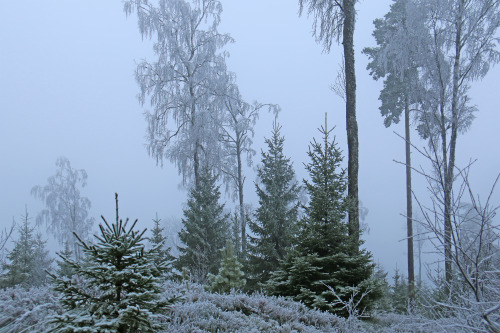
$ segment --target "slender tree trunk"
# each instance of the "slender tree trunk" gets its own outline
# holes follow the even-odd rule
[[[447,118],[445,114],[446,85],[442,74],[441,63],[436,54],[436,63],[439,73],[440,94],[439,117],[438,119],[440,128],[442,158],[440,163],[437,152],[438,151],[438,147],[436,143],[432,143],[433,151],[436,152],[436,161],[433,162],[435,170],[439,175],[440,179],[440,185],[443,191],[444,209],[444,241],[445,263],[445,269],[446,293],[448,294],[450,290],[449,288],[451,281],[452,273],[451,250],[451,217],[450,213],[451,197],[451,189],[448,176],[449,174],[449,170],[447,130]],[[434,36],[437,50],[439,47],[436,41],[436,31]]]
[[[195,184],[195,188],[198,189],[199,185],[200,165],[199,148],[202,148],[198,138],[197,137],[194,144],[193,163]],[[190,95],[192,100],[191,109],[191,120],[190,118],[192,129],[196,128],[197,120],[197,113],[196,108],[194,88],[190,85]]]
[[[459,93],[460,67],[462,42],[462,29],[464,8],[464,0],[459,0],[458,9],[458,16],[455,20],[455,27],[456,31],[455,40],[455,51],[453,71],[452,104],[451,111],[452,115],[451,132],[449,154],[448,169],[445,175],[445,248],[445,276],[448,286],[452,281],[452,241],[451,237],[452,233],[451,212],[451,195],[453,186],[457,136],[458,134],[458,121],[459,107],[458,103]]]
[[[421,285],[422,281],[422,241],[421,236],[419,236],[418,247],[418,263],[419,267],[418,276],[418,284]]]
[[[408,281],[410,306],[413,306],[415,299],[415,285],[414,262],[413,230],[412,205],[412,195],[411,172],[411,148],[410,141],[411,143],[410,132],[410,118],[409,101],[408,96],[405,96],[405,133],[406,167],[406,189],[407,211],[407,242],[408,264]]]
[[[199,172],[200,174],[199,167],[200,164],[199,159],[199,155],[198,148],[199,146],[198,139],[195,144],[194,157],[193,155],[194,167],[194,172],[195,184],[195,188],[198,189],[199,187]]]
[[[356,82],[355,69],[354,40],[353,40],[355,24],[355,4],[356,0],[347,0],[343,1],[344,7],[343,43],[345,63],[346,93],[346,124],[348,148],[348,196],[352,201],[352,205],[349,214],[349,235],[351,239],[353,253],[359,251],[359,208],[358,185],[359,156],[358,127],[356,117]]]
[[[237,148],[237,154],[238,180],[239,203],[241,227],[241,252],[242,250],[241,256],[244,260],[246,256],[247,247],[246,240],[246,222],[244,206],[244,198],[243,187],[244,181],[242,172],[241,149],[238,145]]]
[[[440,106],[441,112],[441,129],[442,151],[442,173],[441,178],[444,200],[444,241],[445,263],[445,280],[447,284],[446,287],[446,293],[449,293],[450,289],[449,289],[452,278],[451,243],[451,210],[450,212],[451,204],[451,184],[448,178],[450,166],[449,167],[447,139],[444,109],[444,92],[443,94],[442,101]]]

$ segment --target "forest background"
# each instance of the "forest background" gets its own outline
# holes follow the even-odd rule
[[[125,18],[120,1],[113,2],[89,1],[77,3],[15,1],[5,4],[0,14],[0,74],[0,98],[3,102],[0,114],[0,228],[9,227],[13,217],[20,221],[26,205],[32,217],[42,209],[42,204],[29,194],[33,185],[43,185],[54,172],[56,158],[66,155],[75,169],[86,169],[89,179],[83,194],[91,200],[90,216],[113,216],[113,193],[119,192],[123,216],[138,218],[141,227],[151,227],[156,212],[168,226],[179,225],[187,194],[175,166],[167,162],[161,168],[147,155],[143,111],[136,98],[139,90],[134,78],[135,63],[143,58],[152,59],[151,42],[142,40],[134,17]],[[236,73],[240,90],[245,100],[279,104],[282,110],[279,116],[285,141],[284,153],[291,158],[298,179],[306,178],[307,146],[328,113],[329,125],[336,125],[337,140],[346,155],[345,104],[330,88],[335,80],[341,59],[341,46],[334,46],[328,55],[311,35],[312,18],[298,17],[298,4],[293,1],[258,1],[250,2],[224,1],[220,31],[229,33],[237,41],[227,47],[230,57],[227,61],[229,69]],[[364,233],[365,247],[373,253],[374,259],[390,272],[397,266],[404,270],[406,263],[405,222],[405,169],[392,160],[404,160],[404,142],[392,132],[404,133],[402,124],[386,129],[380,114],[378,97],[382,84],[371,79],[366,68],[369,59],[360,52],[364,47],[376,45],[372,35],[374,18],[384,17],[391,0],[359,2],[355,35],[360,153],[360,200],[368,212],[365,222],[369,230]],[[500,69],[497,65],[483,80],[472,84],[471,99],[479,110],[470,130],[458,139],[457,165],[464,166],[471,159],[477,159],[470,176],[474,191],[486,195],[499,170],[500,158],[496,146],[500,141],[498,101]],[[255,127],[254,148],[257,152],[264,148],[264,137],[270,137],[274,115],[263,112]],[[247,179],[245,187],[246,202],[256,208],[257,202],[253,183],[260,156],[256,154],[253,167],[244,169]],[[418,196],[427,197],[424,179],[414,175],[414,189]],[[429,169],[426,161],[413,153],[414,166]],[[414,144],[421,147],[427,144],[414,133]],[[499,202],[498,192],[491,202]],[[232,199],[225,197],[230,208]]]

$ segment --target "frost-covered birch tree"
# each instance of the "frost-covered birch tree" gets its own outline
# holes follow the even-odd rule
[[[348,196],[351,198],[352,206],[349,211],[349,236],[356,248],[356,252],[359,247],[360,228],[359,217],[359,207],[358,184],[359,156],[358,128],[356,116],[356,86],[355,65],[354,44],[355,14],[355,4],[358,0],[299,0],[300,9],[299,13],[302,14],[304,7],[307,7],[307,13],[314,16],[313,30],[313,34],[317,41],[323,43],[325,51],[329,52],[334,41],[343,45],[345,81],[346,123],[348,150]]]
[[[246,215],[244,197],[244,185],[246,177],[243,173],[244,161],[248,166],[252,166],[252,157],[257,153],[252,148],[254,132],[254,127],[259,116],[259,113],[262,108],[267,108],[277,114],[280,110],[279,105],[256,103],[250,104],[244,100],[235,81],[235,76],[229,73],[227,77],[228,81],[224,83],[225,92],[223,98],[225,109],[222,115],[220,125],[220,139],[222,155],[220,159],[221,163],[220,166],[223,179],[226,184],[227,191],[232,192],[237,198],[239,206],[239,213],[238,217],[241,228],[241,253],[244,258],[247,252],[246,239]]]
[[[419,77],[418,72],[421,65],[422,53],[429,41],[427,38],[428,34],[425,28],[425,12],[418,9],[417,4],[412,0],[394,0],[389,12],[383,18],[374,20],[375,29],[373,33],[378,47],[366,48],[362,51],[369,56],[370,62],[367,67],[374,80],[384,78],[384,85],[379,97],[382,103],[380,107],[381,114],[384,118],[384,124],[387,128],[393,123],[399,123],[402,114],[404,113],[405,126],[406,184],[406,192],[407,208],[406,212],[407,226],[408,282],[410,300],[414,301],[414,283],[415,279],[414,268],[413,233],[412,195],[411,174],[411,163],[410,110],[418,107]]]
[[[500,178],[500,174],[497,176],[488,194],[481,197],[473,192],[469,178],[470,165],[464,169],[456,169],[458,181],[451,194],[451,249],[449,256],[453,269],[453,281],[444,284],[445,294],[435,300],[428,306],[436,317],[453,316],[453,321],[450,325],[450,329],[457,327],[460,331],[495,332],[500,332],[500,247],[498,242],[500,238],[498,223],[495,219],[497,211],[500,207],[493,203],[495,188]],[[437,252],[445,255],[447,238],[446,230],[442,228],[444,210],[437,202],[438,194],[434,194],[431,204],[427,206],[417,199],[422,216],[420,223],[427,233],[434,235],[430,240]],[[425,175],[430,188],[438,192],[442,189],[432,186],[434,174]]]
[[[450,285],[452,278],[452,237],[453,231],[451,210],[453,185],[455,178],[455,164],[458,135],[465,132],[471,125],[476,107],[470,102],[469,91],[471,83],[484,77],[492,65],[500,62],[500,53],[498,49],[499,40],[496,33],[500,23],[500,0],[438,0],[424,2],[427,18],[426,23],[432,41],[427,50],[428,58],[422,72],[424,87],[421,101],[422,111],[419,117],[420,123],[418,127],[421,136],[429,142],[431,161],[436,174],[434,186],[439,189],[439,201],[443,208],[445,271],[446,282]]]
[[[87,174],[85,170],[81,169],[73,169],[68,159],[64,157],[59,157],[56,162],[57,169],[56,174],[48,178],[47,185],[43,186],[36,185],[32,188],[31,193],[34,197],[44,202],[45,208],[37,215],[36,220],[37,225],[46,224],[49,232],[52,232],[61,245],[65,244],[69,244],[76,260],[80,260],[80,248],[73,233],[78,234],[81,239],[86,239],[94,222],[94,218],[88,216],[89,211],[91,204],[90,200],[86,197],[81,196],[80,190],[86,186],[87,182]]]
[[[195,187],[199,182],[200,165],[214,165],[219,155],[219,114],[224,106],[218,93],[213,88],[221,86],[218,81],[223,78],[226,70],[224,46],[233,40],[228,34],[220,34],[218,29],[222,7],[218,0],[162,0],[153,3],[147,0],[126,0],[123,5],[127,15],[137,12],[140,33],[144,37],[154,39],[154,51],[157,58],[153,61],[142,60],[136,68],[136,79],[140,87],[139,101],[144,105],[148,101],[152,110],[144,112],[148,126],[147,142],[148,152],[161,164],[165,158],[175,164],[185,183],[194,179]]]

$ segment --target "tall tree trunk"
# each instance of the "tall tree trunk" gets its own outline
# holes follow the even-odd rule
[[[349,235],[351,239],[353,254],[359,250],[359,207],[358,186],[359,154],[358,127],[356,117],[356,84],[355,69],[354,40],[353,40],[355,24],[355,4],[356,0],[345,0],[343,9],[344,13],[343,36],[343,42],[345,65],[346,91],[346,124],[348,148],[348,196],[352,201],[352,205],[349,214]]]
[[[445,280],[447,284],[445,288],[447,295],[450,290],[449,288],[452,274],[451,255],[451,217],[450,213],[451,195],[451,189],[448,178],[449,172],[449,168],[447,130],[447,118],[445,113],[446,93],[446,86],[441,67],[441,62],[436,53],[435,56],[435,60],[439,74],[440,95],[438,120],[440,129],[439,129],[441,140],[441,150],[442,156],[439,162],[438,153],[439,149],[437,143],[431,141],[432,148],[435,153],[435,161],[433,162],[435,170],[439,175],[440,186],[442,187],[444,204],[444,241],[445,263]],[[436,49],[440,49],[436,38],[436,31],[434,31],[434,38],[436,45]]]
[[[451,290],[449,289],[452,278],[451,243],[451,234],[452,230],[451,221],[451,196],[452,184],[449,178],[449,174],[450,167],[449,162],[451,158],[448,153],[444,111],[444,105],[441,105],[441,115],[442,157],[442,173],[441,178],[444,201],[444,243],[445,265],[445,280],[447,284],[445,288],[447,294]]]
[[[199,178],[200,170],[199,154],[198,149],[200,145],[199,146],[198,139],[195,144],[194,157],[193,155],[194,168],[195,188],[198,189],[199,187]]]
[[[242,259],[246,258],[247,245],[246,240],[246,221],[244,207],[244,200],[243,185],[244,183],[242,171],[241,148],[237,145],[237,157],[238,177],[237,181],[238,181],[239,202],[241,229],[241,255]]]
[[[199,185],[200,163],[199,148],[202,148],[198,138],[197,137],[194,144],[193,163],[195,184],[195,188],[198,189]],[[192,129],[196,128],[197,122],[197,116],[194,87],[190,86],[189,90],[192,101],[191,104],[191,120],[190,118]]]
[[[410,118],[409,101],[408,96],[405,96],[405,133],[406,167],[406,189],[407,211],[407,242],[408,264],[408,281],[410,305],[413,306],[415,299],[415,285],[414,262],[413,230],[412,205],[412,195],[411,172],[411,148],[410,141],[411,143],[410,132]]]
[[[462,34],[463,14],[465,9],[464,4],[464,0],[459,0],[458,9],[458,17],[455,18],[455,27],[456,31],[455,40],[455,51],[453,71],[452,106],[451,111],[452,115],[451,132],[449,154],[448,169],[445,175],[445,242],[445,276],[448,286],[452,281],[452,242],[451,237],[452,233],[451,212],[451,195],[453,186],[456,148],[456,144],[458,132],[458,123],[459,105],[458,105],[460,78],[460,67],[462,42]]]

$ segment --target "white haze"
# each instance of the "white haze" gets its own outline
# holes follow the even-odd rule
[[[103,1],[91,0],[80,2],[48,0],[43,2],[19,0],[4,2],[0,14],[0,162],[0,228],[8,227],[14,217],[19,221],[26,204],[32,217],[43,207],[29,193],[34,185],[45,185],[47,178],[55,173],[57,156],[67,156],[74,168],[87,170],[88,186],[82,191],[92,202],[91,215],[99,221],[101,216],[114,217],[114,193],[119,192],[121,217],[139,218],[140,226],[149,226],[156,212],[165,221],[180,219],[187,192],[179,187],[181,180],[176,168],[167,161],[161,169],[145,150],[146,122],[136,96],[139,90],[134,78],[135,63],[152,56],[151,43],[141,39],[134,16],[126,18],[120,1]],[[304,17],[298,18],[298,1],[273,0],[225,1],[220,31],[230,33],[236,42],[227,48],[231,55],[228,61],[229,69],[236,73],[240,91],[245,99],[279,104],[282,109],[279,118],[285,138],[285,153],[292,158],[298,179],[306,176],[303,166],[309,141],[319,133],[315,130],[324,123],[324,115],[327,111],[329,125],[337,125],[335,132],[339,144],[346,152],[345,109],[342,100],[329,88],[335,79],[341,52],[339,45],[326,55],[311,35],[311,20]],[[367,57],[360,53],[363,47],[374,46],[372,21],[388,12],[390,0],[359,2],[355,39],[358,87],[357,96],[360,150],[360,199],[369,211],[366,221],[370,231],[364,234],[365,246],[386,269],[392,271],[395,266],[406,269],[405,219],[401,216],[405,209],[405,169],[393,161],[404,159],[404,144],[392,131],[403,132],[402,124],[386,129],[379,111],[378,95],[383,83],[373,81],[366,70]],[[478,159],[471,175],[473,189],[485,196],[500,169],[500,114],[499,110],[500,70],[498,66],[493,68],[483,81],[473,84],[471,96],[479,111],[470,131],[458,139],[457,164],[463,166],[471,159]],[[255,130],[254,148],[258,153],[264,146],[264,137],[271,134],[272,114],[262,113]],[[255,171],[247,169],[246,200],[256,206],[254,187]],[[415,190],[420,197],[428,196],[422,178],[414,174]],[[414,166],[429,167],[413,152]],[[254,165],[260,161],[259,152],[254,159]],[[426,145],[423,141],[415,141],[418,146]],[[498,191],[494,203],[500,203]],[[227,196],[228,206],[233,205]]]

